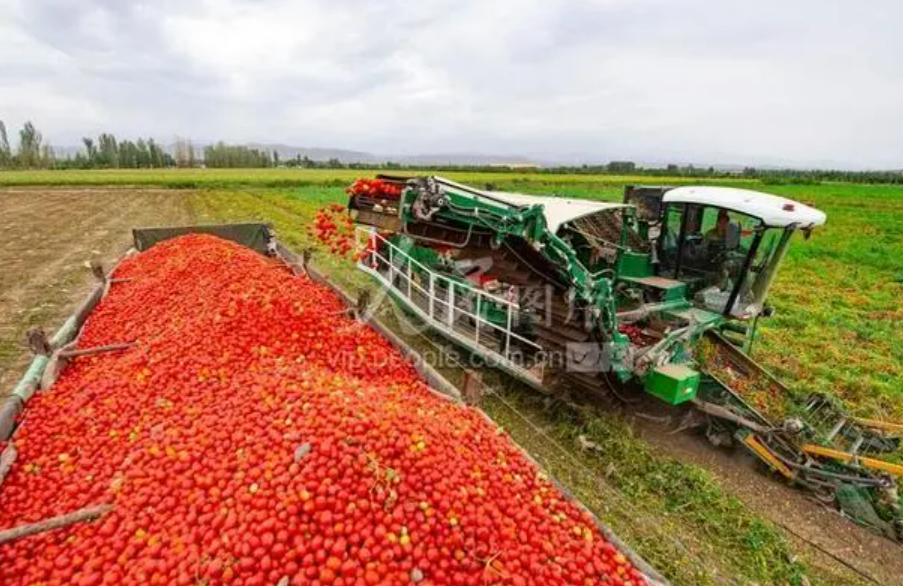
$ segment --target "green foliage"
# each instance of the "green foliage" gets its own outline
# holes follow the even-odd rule
[[[114,135],[106,133],[102,133],[98,138],[98,150],[99,166],[105,168],[119,168],[119,145]]]
[[[631,174],[637,172],[636,164],[630,161],[611,161],[606,166],[606,170],[608,173],[619,174]]]
[[[46,168],[52,161],[52,151],[45,149],[43,142],[43,136],[36,128],[32,122],[28,121],[23,126],[19,133],[19,143],[16,155],[13,162],[15,166],[27,169]]]
[[[8,139],[6,127],[2,120],[0,120],[0,169],[10,167],[12,164],[12,155]]]
[[[172,166],[172,158],[158,145],[156,143],[153,138],[149,138],[147,142],[147,154],[148,168],[159,169]]]
[[[700,178],[721,180],[740,179],[753,180],[769,185],[815,185],[826,181],[903,184],[903,171],[865,171],[770,169],[745,168],[741,171],[670,164],[663,168],[642,168],[632,161],[610,161],[604,164],[549,167],[533,167],[498,165],[455,165],[413,166],[387,160],[380,164],[346,163],[334,157],[325,162],[299,156],[282,162],[276,150],[271,153],[239,145],[226,145],[221,141],[204,149],[204,165],[210,168],[268,168],[283,165],[288,168],[408,171],[442,172],[446,174],[506,174],[514,181],[523,180],[526,168],[531,177],[544,181],[560,181],[565,176],[608,176],[615,180],[618,176],[653,177],[674,182]],[[112,134],[102,132],[97,141],[84,137],[85,152],[56,163],[50,149],[42,150],[40,134],[29,121],[19,134],[24,141],[17,160],[3,154],[5,128],[0,120],[0,169],[17,167],[29,169],[49,167],[68,169],[162,168],[166,167],[193,168],[202,164],[191,141],[176,137],[172,156],[162,152],[154,153],[151,140],[119,143]]]
[[[206,167],[211,168],[263,168],[270,167],[273,163],[268,152],[243,146],[233,145],[226,145],[222,141],[204,148],[204,162]],[[278,154],[273,150],[274,159],[278,164]]]
[[[73,157],[55,161],[53,167],[59,172],[66,170],[109,169],[157,169],[169,167],[174,164],[173,158],[168,154],[151,138],[147,139],[140,138],[136,141],[126,140],[118,141],[114,135],[105,133],[96,138],[86,137],[82,139],[84,150]]]

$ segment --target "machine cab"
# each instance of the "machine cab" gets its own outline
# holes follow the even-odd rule
[[[824,224],[826,217],[823,212],[789,199],[749,190],[721,187],[630,187],[625,192],[625,202],[635,205],[641,230],[653,244],[656,275],[685,283],[689,294],[696,306],[734,318],[745,319],[756,317],[763,311],[766,294],[794,232],[800,229],[807,237],[814,227]]]

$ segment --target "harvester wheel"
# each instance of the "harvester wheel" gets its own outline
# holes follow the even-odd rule
[[[601,374],[607,388],[612,396],[623,405],[630,405],[639,403],[641,399],[637,397],[633,397],[625,393],[625,391],[629,392],[629,389],[624,385],[619,384],[617,381],[613,381],[609,373],[603,371]]]
[[[727,448],[732,447],[734,443],[732,431],[713,421],[711,421],[706,430],[706,437],[713,446],[721,448]]]

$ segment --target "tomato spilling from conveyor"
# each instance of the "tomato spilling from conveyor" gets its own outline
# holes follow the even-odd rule
[[[338,204],[332,204],[319,209],[311,230],[313,234],[319,242],[328,248],[331,254],[341,257],[347,257],[352,250],[353,236],[353,223],[351,217],[345,214],[345,207]]]

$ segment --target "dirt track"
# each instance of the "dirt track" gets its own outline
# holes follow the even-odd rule
[[[42,326],[50,335],[91,288],[91,279],[86,263],[96,258],[107,266],[127,249],[131,240],[130,228],[143,226],[188,223],[191,218],[188,192],[174,190],[121,188],[0,188],[0,233],[2,237],[0,248],[0,396],[9,393],[31,358],[23,343],[24,332],[33,325]]]

